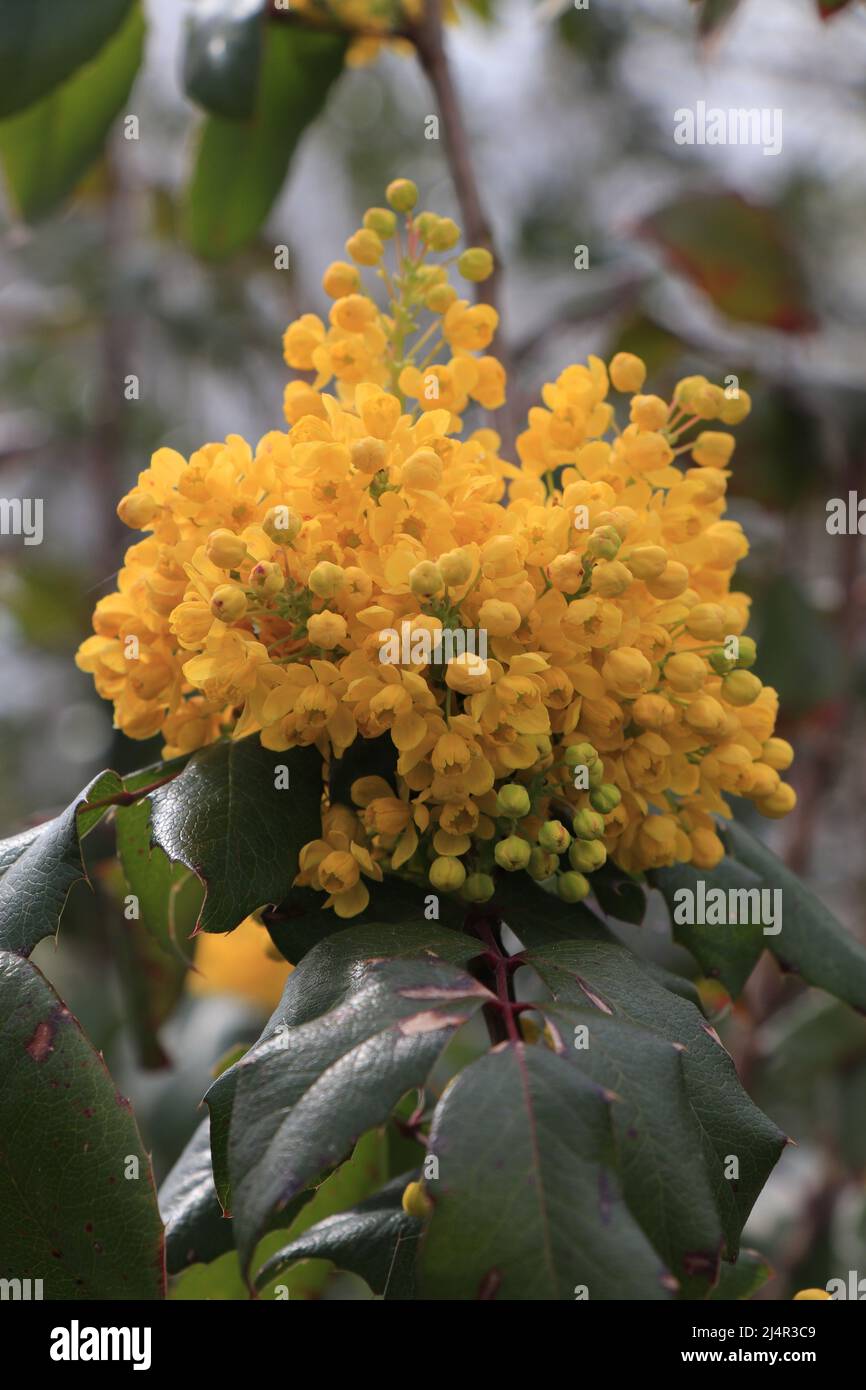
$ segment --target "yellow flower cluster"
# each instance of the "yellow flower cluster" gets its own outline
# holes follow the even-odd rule
[[[578,902],[607,858],[631,873],[683,861],[710,870],[724,854],[714,817],[730,815],[727,795],[747,796],[766,816],[784,816],[796,798],[780,777],[794,753],[774,732],[777,696],[754,675],[746,596],[730,589],[731,574],[748,547],[740,525],[723,517],[733,438],[729,431],[750,409],[744,390],[732,398],[701,376],[680,380],[670,402],[644,392],[645,365],[629,353],[568,367],[543,393],[517,443],[520,468],[504,460],[492,428],[463,429],[463,412],[502,403],[505,373],[488,349],[498,327],[495,310],[460,297],[451,275],[478,282],[490,275],[493,259],[481,247],[455,252],[459,231],[449,219],[416,210],[417,189],[399,179],[346,243],[347,260],[329,265],[322,284],[333,302],[327,321],[305,314],[285,331],[285,360],[300,374],[286,389],[287,432],[268,432],[253,449],[236,435],[184,457],[162,448],[118,508],[124,522],[148,534],[127,552],[117,591],[100,601],[77,660],[115,706],[116,725],[135,738],[162,732],[168,755],[188,752],[222,736],[259,735],[270,750],[315,744],[330,763],[359,739],[386,738],[393,747],[394,781],[362,776],[351,788],[351,805],[323,803],[322,834],[301,853],[299,882],[322,891],[339,916],[353,916],[368,903],[367,881],[395,873],[479,903],[492,896],[497,870],[553,879],[562,898]],[[365,268],[380,282],[386,307],[361,282]]]

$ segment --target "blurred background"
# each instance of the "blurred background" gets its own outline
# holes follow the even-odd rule
[[[866,8],[855,0],[593,0],[586,9],[547,0],[477,0],[457,6],[444,38],[475,177],[502,269],[497,290],[510,377],[509,413],[494,422],[508,442],[544,382],[589,352],[638,351],[649,363],[651,389],[665,396],[679,375],[701,371],[718,382],[734,374],[753,397],[753,414],[739,430],[730,507],[752,540],[739,582],[752,596],[759,675],[781,694],[780,733],[796,746],[797,813],[758,830],[853,932],[864,938],[866,758],[865,582],[861,536],[827,534],[827,501],[866,490]],[[146,30],[69,92],[60,115],[87,155],[66,189],[50,125],[13,114],[0,122],[0,157],[7,179],[0,245],[0,493],[44,499],[44,543],[0,536],[0,833],[7,835],[57,812],[103,766],[123,772],[159,759],[159,742],[133,745],[112,731],[110,711],[72,662],[96,599],[111,589],[127,538],[114,506],[159,445],[190,450],[233,431],[253,439],[282,424],[282,330],[297,313],[328,310],[319,276],[392,177],[413,177],[427,206],[464,224],[444,141],[425,138],[425,118],[439,110],[422,67],[406,44],[385,44],[361,66],[324,54],[304,70],[310,90],[271,191],[249,184],[269,152],[248,161],[219,151],[221,95],[209,96],[185,39],[186,7],[169,0],[145,0]],[[866,1266],[866,1022],[762,962],[736,1008],[720,1003],[719,1027],[755,1099],[793,1136],[746,1230],[777,1271],[763,1293],[774,1299]],[[103,826],[88,843],[94,889],[74,888],[57,947],[44,941],[34,956],[79,1017],[134,1106],[161,1177],[197,1123],[196,1107],[221,1056],[256,1036],[285,972],[274,963],[242,980],[234,938],[213,947],[236,956],[200,962],[211,991],[192,993],[147,944],[122,941],[110,832]],[[769,157],[759,145],[677,145],[674,112],[702,101],[709,107],[781,110],[782,151]],[[159,1051],[144,1044],[129,994],[143,971],[151,982],[151,1020],[165,1019]],[[695,963],[665,942],[664,914],[656,903],[640,935],[691,975]],[[301,1294],[340,1293],[323,1272]],[[290,269],[274,268],[279,245],[288,247]],[[576,247],[587,247],[588,267],[575,269]],[[203,126],[214,147],[204,168]]]

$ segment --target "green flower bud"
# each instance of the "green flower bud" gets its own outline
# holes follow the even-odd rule
[[[387,239],[394,235],[396,227],[396,218],[393,212],[388,209],[380,208],[370,208],[364,213],[363,224],[364,228],[373,231],[382,239]]]
[[[531,847],[528,841],[516,835],[512,835],[498,842],[495,847],[494,854],[495,861],[500,867],[509,872],[525,869],[529,862],[531,854]]]
[[[565,826],[558,820],[549,820],[541,826],[538,836],[538,844],[544,850],[558,855],[564,853],[568,848],[571,842],[571,836]]]
[[[576,903],[587,897],[590,891],[590,884],[582,873],[570,871],[557,876],[557,889],[560,899],[568,903]]]
[[[745,636],[741,636],[738,640],[739,653],[736,665],[742,668],[751,668],[755,663],[757,656],[757,649],[755,641],[751,637]]]
[[[614,560],[622,544],[622,538],[612,525],[597,527],[588,538],[585,551],[595,559]]]
[[[727,656],[721,647],[709,654],[708,659],[710,665],[713,671],[717,674],[723,676],[727,674],[734,668],[735,662]]]
[[[425,244],[429,244],[439,220],[438,215],[429,211],[423,211],[415,216],[413,223],[414,230]],[[422,282],[426,283],[431,271],[439,268],[430,266],[417,272]],[[427,276],[422,273],[426,268]]]
[[[431,232],[429,239],[429,244],[434,251],[441,252],[450,250],[459,242],[461,233],[456,223],[451,218],[439,218]]]
[[[527,871],[531,878],[536,881],[542,881],[552,876],[556,871],[559,865],[559,859],[557,855],[537,846],[532,849]]]
[[[529,814],[531,807],[530,797],[525,787],[516,783],[502,785],[497,796],[497,810],[499,815],[514,819],[521,818]]]
[[[605,774],[603,761],[599,757],[598,761],[590,765],[588,770],[589,789],[596,789],[604,783]]]
[[[603,866],[607,858],[607,852],[602,840],[574,840],[569,848],[568,856],[570,865],[573,869],[585,874],[592,873]]]
[[[567,767],[571,768],[581,765],[589,767],[598,760],[599,755],[596,749],[588,742],[581,743],[568,746],[565,751],[565,762]]]
[[[611,783],[602,783],[600,786],[591,790],[589,798],[592,808],[603,815],[608,814],[618,806],[622,799],[621,793],[618,787]]]
[[[461,861],[453,856],[440,856],[434,860],[430,866],[428,875],[431,884],[436,888],[442,891],[456,891],[462,887],[466,879],[466,871]]]
[[[396,212],[409,212],[416,205],[418,197],[417,187],[411,180],[403,179],[398,179],[391,182],[386,189],[386,197],[389,204]]]
[[[594,810],[582,809],[575,813],[573,824],[574,833],[577,838],[583,840],[592,840],[601,838],[604,833],[604,818]]]
[[[468,876],[463,887],[463,895],[469,902],[480,903],[487,901],[494,896],[495,886],[492,877],[483,873],[475,873]]]
[[[745,706],[754,702],[760,694],[763,687],[761,681],[749,671],[742,669],[737,669],[725,677],[722,682],[721,691],[722,699],[727,703],[734,706]]]
[[[302,518],[289,507],[283,504],[279,504],[270,508],[263,519],[262,526],[268,538],[280,545],[290,545],[297,536],[303,525]]]
[[[481,282],[487,279],[492,274],[494,267],[494,258],[488,249],[480,247],[473,247],[465,249],[457,261],[457,269],[462,277],[471,282]]]

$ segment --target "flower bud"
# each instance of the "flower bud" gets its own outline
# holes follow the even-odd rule
[[[783,771],[790,767],[794,757],[794,750],[790,743],[781,738],[773,737],[764,742],[762,749],[762,760],[777,771]]]
[[[570,551],[554,558],[549,564],[547,570],[548,576],[554,589],[565,594],[575,594],[581,586],[584,574],[584,569],[580,553],[576,551]]]
[[[738,637],[738,653],[736,665],[741,668],[750,668],[754,665],[757,658],[757,647],[755,641],[751,637],[745,636]]]
[[[630,586],[633,581],[632,574],[619,560],[599,561],[593,568],[591,587],[593,593],[603,598],[614,598],[624,593]]]
[[[478,903],[489,901],[494,896],[495,886],[492,877],[483,873],[475,873],[468,876],[463,887],[463,895],[468,901]]]
[[[429,882],[440,891],[456,891],[462,887],[466,879],[466,870],[460,859],[452,856],[440,856],[433,861],[429,869]]]
[[[703,641],[713,641],[720,640],[724,636],[725,622],[725,613],[720,605],[711,603],[698,603],[690,611],[685,621],[686,629],[691,636]]]
[[[613,526],[603,526],[595,529],[587,539],[586,550],[594,559],[605,560],[612,560],[616,557],[623,540]]]
[[[322,286],[326,294],[333,299],[343,298],[357,292],[360,287],[360,276],[356,267],[345,262],[335,261],[328,266],[323,275]]]
[[[140,530],[147,526],[159,510],[156,502],[149,494],[142,491],[133,490],[122,499],[117,507],[117,515],[124,524],[132,529]]]
[[[424,296],[425,307],[435,314],[444,314],[457,299],[457,291],[449,284],[434,285]]]
[[[409,212],[415,207],[418,197],[418,191],[416,186],[412,181],[405,179],[396,179],[389,184],[386,190],[386,198],[391,207],[397,212]]]
[[[702,658],[694,652],[680,652],[674,654],[665,661],[663,668],[664,679],[673,690],[683,693],[692,693],[702,689],[707,676],[706,665]]]
[[[616,354],[610,363],[609,372],[611,382],[617,391],[623,393],[632,393],[639,392],[646,378],[646,367],[643,361],[634,354],[624,352]]]
[[[568,903],[576,903],[587,897],[590,891],[590,885],[587,879],[582,873],[574,871],[568,871],[557,876],[557,890],[559,898]]]
[[[735,396],[729,397],[726,393],[720,413],[720,418],[723,423],[730,426],[739,424],[747,417],[751,409],[751,399],[747,391],[740,388]]]
[[[645,581],[648,589],[653,597],[663,600],[675,598],[684,592],[688,586],[689,578],[689,572],[685,565],[677,561],[668,561],[662,573]]]
[[[828,1290],[820,1288],[807,1288],[799,1291],[794,1295],[792,1301],[808,1301],[831,1300],[831,1296]]]
[[[708,655],[708,661],[713,671],[718,675],[724,676],[734,669],[735,661],[726,655],[723,648],[719,648]]]
[[[373,474],[378,472],[384,467],[387,460],[387,446],[383,441],[372,436],[368,436],[353,442],[350,450],[352,465],[361,472],[367,474]]]
[[[394,213],[389,209],[373,207],[367,210],[363,218],[363,227],[375,233],[382,239],[388,239],[394,235],[396,228],[396,219]]]
[[[283,573],[278,564],[267,561],[263,561],[256,564],[249,573],[249,586],[264,598],[272,597],[283,589],[285,582]]]
[[[278,504],[268,510],[262,522],[262,527],[268,537],[276,544],[289,546],[296,539],[303,525],[301,517],[285,504]]]
[[[495,847],[494,854],[495,861],[500,867],[509,872],[525,869],[529,862],[532,850],[529,842],[519,836],[513,835],[498,842]]]
[[[345,572],[342,567],[327,561],[321,561],[315,565],[308,578],[307,584],[311,591],[319,597],[326,599],[335,597],[345,583]]]
[[[659,545],[645,545],[637,547],[620,557],[625,565],[636,579],[643,580],[654,579],[662,574],[668,562],[667,552]]]
[[[715,431],[703,431],[698,436],[692,448],[692,458],[698,465],[724,469],[729,462],[735,448],[735,438],[727,432]]]
[[[530,797],[525,787],[517,783],[510,783],[502,786],[497,795],[497,813],[501,816],[514,819],[521,818],[529,814],[531,807]]]
[[[441,591],[444,586],[442,574],[437,564],[430,561],[421,561],[409,571],[408,581],[411,592],[420,597],[430,597]]]
[[[451,249],[459,242],[461,233],[456,223],[451,218],[438,218],[430,233],[428,240],[430,246],[434,251],[443,252]]]
[[[564,760],[567,767],[572,768],[579,766],[590,766],[599,760],[599,755],[596,749],[588,741],[577,744],[569,745],[565,751]]]
[[[574,835],[581,840],[592,840],[602,838],[605,829],[603,817],[596,811],[585,808],[576,811],[573,820]]]
[[[433,1209],[433,1204],[424,1187],[423,1182],[414,1181],[409,1183],[403,1193],[401,1201],[403,1210],[408,1214],[422,1220],[428,1219]]]
[[[571,835],[563,824],[558,820],[549,820],[542,825],[538,834],[538,844],[541,849],[558,855],[564,853],[568,848],[571,842]]]
[[[569,847],[568,856],[570,865],[573,869],[585,874],[592,873],[603,866],[607,858],[607,851],[601,839],[586,840],[575,839]]]
[[[369,266],[376,265],[382,258],[384,248],[381,240],[377,234],[371,230],[362,228],[355,232],[345,243],[345,248],[348,255],[360,265]]]
[[[669,413],[668,403],[656,395],[635,395],[631,401],[630,412],[630,421],[641,429],[656,431],[661,430],[667,421]]]
[[[757,810],[767,818],[780,818],[788,814],[796,806],[797,798],[795,791],[789,784],[780,783],[779,787],[769,797],[754,801]]]
[[[347,635],[347,625],[345,619],[342,615],[327,611],[311,615],[307,622],[307,633],[309,641],[314,645],[326,650],[331,650],[343,644]]]
[[[557,855],[549,851],[544,850],[535,845],[532,849],[527,867],[527,871],[532,879],[539,882],[551,877],[556,871],[559,865],[559,860]]]
[[[494,267],[494,260],[490,251],[482,247],[473,247],[465,249],[457,261],[457,268],[460,275],[468,281],[477,283],[485,281],[492,274]]]
[[[246,611],[247,605],[246,597],[242,589],[234,585],[219,585],[214,591],[211,599],[210,608],[214,617],[226,623],[233,623],[242,617]]]
[[[736,707],[752,704],[760,694],[763,686],[759,678],[749,671],[741,669],[737,669],[725,677],[722,682],[721,693],[722,697],[727,703]]]
[[[602,783],[599,787],[590,791],[589,798],[591,806],[602,815],[607,815],[619,805],[622,799],[621,792],[615,784],[609,783]]]
[[[450,587],[460,587],[468,581],[472,573],[474,562],[470,551],[463,549],[457,549],[441,554],[437,562],[444,581]]]
[[[237,569],[244,559],[247,552],[247,546],[243,539],[227,529],[221,528],[211,532],[206,543],[206,553],[209,560],[219,568],[229,570]]]

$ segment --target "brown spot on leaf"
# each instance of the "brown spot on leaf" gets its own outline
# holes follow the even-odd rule
[[[49,1019],[39,1021],[29,1041],[25,1044],[25,1049],[31,1058],[38,1063],[44,1061],[53,1051],[57,1022],[56,1015],[52,1014]]]
[[[430,1010],[399,1021],[397,1025],[398,1031],[404,1035],[409,1036],[441,1030],[448,1027],[459,1027],[467,1021],[467,1015],[445,1014]]]
[[[501,1272],[495,1268],[487,1272],[482,1278],[478,1287],[477,1299],[480,1301],[490,1301],[495,1298],[501,1285],[502,1279]]]

